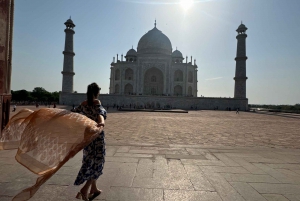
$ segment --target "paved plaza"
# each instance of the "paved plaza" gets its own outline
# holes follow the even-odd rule
[[[143,112],[129,112],[119,111],[109,108],[105,128],[107,143],[107,156],[103,174],[98,181],[99,186],[104,192],[95,200],[118,201],[230,201],[244,200],[249,201],[288,201],[295,201],[300,200],[300,118],[296,115],[281,115],[244,112],[237,113],[226,111],[189,111],[189,113]],[[75,200],[75,196],[80,187],[72,186],[81,165],[82,153],[80,152],[63,166],[36,194],[31,200],[37,201],[50,200]],[[0,152],[0,201],[10,200],[19,191],[35,183],[36,176],[15,161],[14,156],[17,150],[5,150]],[[22,108],[18,106],[17,111]]]

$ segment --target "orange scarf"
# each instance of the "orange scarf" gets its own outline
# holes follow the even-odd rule
[[[40,187],[44,183],[70,159],[97,137],[97,136],[103,129],[103,127],[97,127],[97,123],[83,115],[62,109],[45,108],[35,111],[24,109],[11,118],[8,124],[3,131],[0,140],[0,150],[7,149],[18,149],[17,153],[15,157],[18,162],[39,176],[36,181],[36,184],[22,191],[13,198],[13,201],[22,201],[30,199]]]

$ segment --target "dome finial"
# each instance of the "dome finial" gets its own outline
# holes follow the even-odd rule
[[[69,19],[71,19],[71,14],[70,17]]]
[[[177,51],[177,47],[176,45],[176,49]]]
[[[156,28],[156,18],[155,20],[155,23],[154,24]]]
[[[132,44],[132,48],[133,50],[133,46]]]
[[[244,24],[242,22],[241,20],[241,24]]]

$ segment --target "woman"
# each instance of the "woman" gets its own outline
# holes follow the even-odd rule
[[[103,130],[96,139],[83,149],[83,156],[82,165],[77,177],[73,185],[80,185],[86,182],[85,184],[78,193],[76,197],[77,199],[86,200],[84,201],[92,200],[96,197],[101,194],[101,190],[97,189],[97,180],[101,174],[104,166],[105,158],[105,135]],[[96,98],[99,96],[100,88],[96,83],[91,83],[93,84],[88,85],[87,92],[87,100],[81,103],[81,105],[76,108],[72,111],[80,113],[97,122],[99,127],[105,125],[106,114],[106,110],[101,106],[101,102]]]

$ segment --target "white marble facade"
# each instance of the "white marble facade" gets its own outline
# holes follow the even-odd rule
[[[133,48],[128,51],[124,59],[122,54],[119,61],[118,55],[116,60],[111,63],[111,73],[109,94],[127,95],[141,95],[164,96],[174,96],[197,97],[197,65],[192,62],[192,58],[189,62],[183,58],[182,53],[178,50],[172,51],[172,46],[169,38],[157,29],[155,24],[155,27],[142,36],[138,43],[137,51]]]

